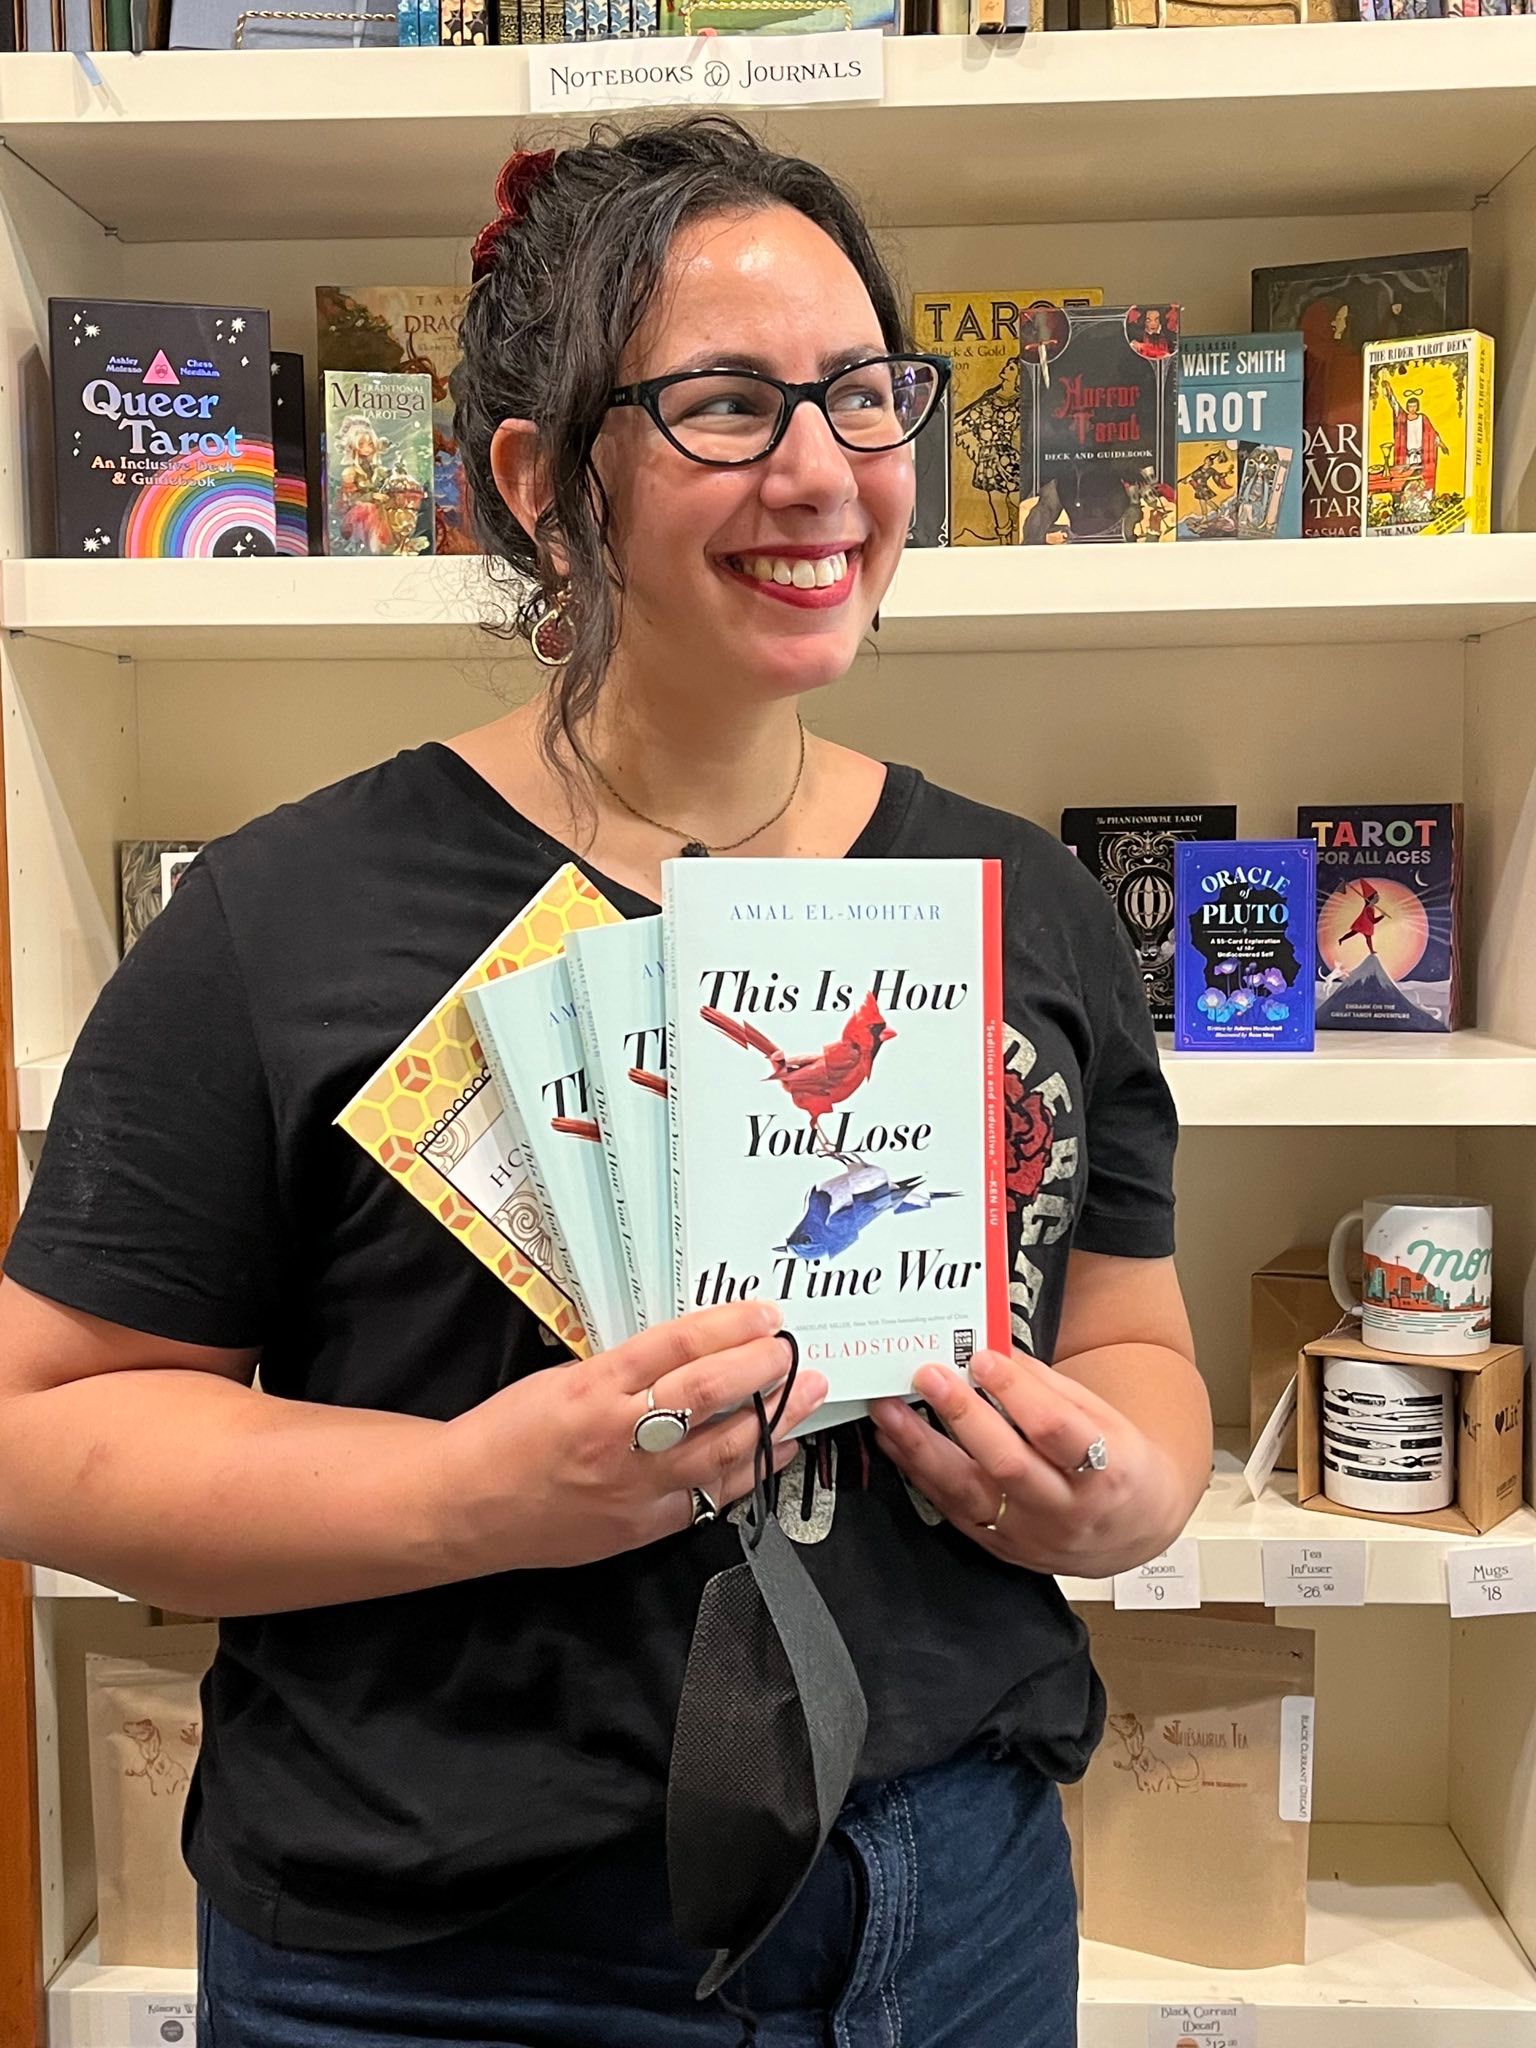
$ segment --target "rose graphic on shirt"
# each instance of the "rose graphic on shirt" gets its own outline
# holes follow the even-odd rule
[[[1050,1163],[1055,1119],[1040,1090],[1029,1090],[1023,1076],[1011,1067],[1005,1073],[1007,1196],[1011,1213],[1033,1200],[1039,1192]]]

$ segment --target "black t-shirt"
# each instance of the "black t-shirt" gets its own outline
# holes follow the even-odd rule
[[[103,992],[64,1076],[43,1157],[5,1268],[24,1287],[115,1323],[195,1344],[261,1348],[261,1383],[270,1395],[448,1419],[567,1354],[436,1220],[332,1122],[347,1101],[569,854],[522,817],[452,750],[430,743],[278,811],[207,847]],[[519,1571],[347,1606],[226,1619],[204,1691],[205,1735],[184,1825],[188,1863],[221,1912],[265,1939],[305,1948],[380,1948],[464,1927],[506,1905],[557,1861],[650,1824],[662,1809],[675,1710],[702,1585],[740,1555],[736,1532],[722,1522],[580,1569]],[[1069,851],[1037,826],[930,785],[912,767],[890,766],[880,803],[851,852],[863,857],[999,857],[1003,862],[1011,1291],[1015,1343],[1052,1359],[1069,1249],[1155,1258],[1172,1253],[1174,1119],[1136,966],[1107,896]],[[979,1736],[1067,1779],[1085,1767],[1103,1710],[1080,1626],[1051,1579],[1003,1565],[933,1515],[874,1448],[867,1425],[848,1425],[813,1442],[785,1478],[779,1511],[849,1643],[871,1710],[861,1778],[883,1777],[940,1760]],[[625,915],[654,915],[656,905],[588,870]]]

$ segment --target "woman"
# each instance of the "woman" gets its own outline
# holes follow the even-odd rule
[[[819,1540],[798,1549],[851,1651],[870,1715],[857,1784],[797,1898],[730,1987],[779,2047],[1065,2048],[1075,2035],[1074,1907],[1054,1779],[1081,1772],[1103,1713],[1079,1628],[1048,1574],[1129,1568],[1180,1530],[1208,1472],[1209,1420],[1170,1254],[1174,1124],[1137,975],[1106,896],[1046,833],[803,731],[797,700],[846,673],[898,563],[913,499],[912,443],[940,373],[909,361],[893,290],[850,203],[817,168],[767,153],[731,123],[697,119],[508,165],[499,220],[479,240],[456,394],[461,443],[487,546],[539,580],[537,645],[558,667],[545,695],[481,731],[405,753],[208,848],[105,992],[74,1056],[0,1298],[0,1549],[79,1571],[167,1606],[224,1616],[184,1843],[201,1891],[203,2030],[215,2048],[497,2042],[531,2048],[731,2048],[737,2024],[693,1992],[709,1958],[671,1931],[661,1819],[672,1738],[702,1587],[741,1556],[734,1528],[694,1521],[694,1488],[734,1501],[752,1486],[754,1395],[784,1382],[791,1351],[762,1303],[698,1312],[585,1363],[563,1363],[519,1304],[331,1123],[356,1089],[572,849],[626,915],[655,912],[661,861],[697,844],[710,856],[995,855],[1005,862],[1013,1355],[916,1373],[925,1413],[893,1401],[799,1453],[783,1438],[826,1394],[811,1370],[793,1377],[774,1454]],[[631,1448],[648,1401],[694,1411],[687,1436],[655,1456]]]

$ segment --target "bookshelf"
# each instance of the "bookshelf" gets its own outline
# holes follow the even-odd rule
[[[1320,256],[1469,244],[1475,321],[1499,337],[1499,535],[1418,550],[1349,542],[1022,556],[978,550],[907,557],[869,654],[806,715],[813,728],[1052,826],[1064,803],[1235,799],[1251,835],[1283,833],[1298,801],[1460,796],[1469,814],[1468,924],[1475,1028],[1451,1041],[1329,1040],[1311,1061],[1165,1058],[1182,1115],[1180,1266],[1219,1422],[1245,1421],[1247,1273],[1378,1188],[1411,1184],[1492,1196],[1498,1210],[1497,1329],[1519,1333],[1536,1244],[1536,698],[1536,27],[1497,21],[892,43],[885,103],[786,111],[763,125],[776,142],[822,158],[858,184],[908,285],[942,287],[1075,274],[1126,298],[1182,296],[1189,332],[1246,327],[1250,267]],[[42,558],[35,462],[49,293],[239,299],[272,307],[274,346],[312,351],[316,282],[460,279],[505,150],[529,134],[523,52],[364,51],[99,57],[100,89],[71,57],[0,58],[0,381],[0,703],[9,881],[0,996],[10,975],[6,1172],[25,1184],[64,1056],[115,955],[115,839],[212,834],[392,751],[490,718],[537,683],[532,664],[478,630],[495,601],[479,562],[59,563]],[[1308,1963],[1225,1977],[1113,1949],[1084,1956],[1085,2048],[1141,2048],[1157,2005],[1242,1998],[1261,2007],[1263,2048],[1513,2048],[1536,2034],[1536,1616],[1452,1623],[1443,1605],[1444,1538],[1372,1526],[1367,1608],[1318,1616],[1320,1736]],[[148,1625],[144,1610],[81,1581],[0,1569],[0,2042],[124,2048],[140,1996],[185,1994],[184,1979],[101,1970],[89,1948],[94,1895],[79,1664],[86,1647],[125,1645]],[[1316,1532],[1283,1493],[1244,1503],[1228,1450],[1195,1520],[1209,1599],[1255,1600],[1262,1541]],[[1495,1539],[1536,1543],[1536,1514],[1525,1508]],[[11,1786],[30,1756],[38,1824]]]

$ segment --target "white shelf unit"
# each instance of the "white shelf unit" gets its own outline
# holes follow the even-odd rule
[[[1382,543],[1288,541],[1233,549],[1199,546],[1128,550],[909,550],[881,607],[881,654],[1105,652],[1191,646],[1292,647],[1408,641],[1463,641],[1536,618],[1536,535],[1502,534],[1443,545],[1404,589],[1399,550]],[[221,659],[238,631],[243,658],[279,657],[322,641],[333,656],[350,659],[462,658],[489,651],[481,623],[500,601],[497,586],[481,557],[298,561],[275,559],[91,563],[88,579],[72,561],[21,559],[0,563],[0,613],[7,630],[73,648],[147,660]]]
[[[908,226],[1145,219],[1149,178],[1159,175],[1159,214],[1175,219],[1324,214],[1347,192],[1360,212],[1465,211],[1500,182],[1527,150],[1536,109],[1536,51],[1510,19],[1432,24],[1415,47],[1382,48],[1372,26],[1335,26],[1278,50],[1268,29],[1203,30],[1200,46],[1142,35],[1058,46],[1067,38],[913,38],[887,46],[885,102],[780,110],[772,123],[786,148],[821,159],[856,186],[885,221]],[[0,119],[9,145],[84,209],[129,242],[275,237],[354,238],[474,232],[484,213],[483,166],[500,164],[511,120],[529,116],[528,61],[523,50],[474,51],[474,72],[444,78],[440,51],[96,56],[99,90],[71,57],[36,59],[0,83]],[[391,139],[385,151],[357,142],[368,126]],[[568,136],[583,117],[537,118]],[[1403,148],[1415,131],[1434,135],[1433,151]],[[1173,164],[1173,136],[1198,138]]]
[[[1198,1542],[1202,1602],[1263,1605],[1263,1552],[1265,1543],[1358,1542],[1366,1552],[1365,1601],[1372,1605],[1445,1607],[1447,1596],[1445,1556],[1448,1549],[1472,1543],[1536,1547],[1536,1508],[1524,1505],[1484,1537],[1464,1536],[1398,1523],[1346,1519],[1297,1506],[1295,1473],[1277,1472],[1259,1502],[1250,1498],[1241,1474],[1247,1443],[1242,1431],[1219,1431],[1214,1476],[1184,1533]],[[1113,1594],[1113,1581],[1065,1578],[1059,1582],[1073,1602],[1109,1601]]]
[[[1163,2004],[1247,2002],[1259,2007],[1264,2039],[1281,2028],[1311,2048],[1504,2048],[1527,2048],[1536,2024],[1536,1973],[1447,1828],[1327,1826],[1315,1827],[1310,1852],[1308,1963],[1258,1971],[1205,1972],[1096,1943],[1085,1944],[1082,1959],[1081,2048],[1147,2048],[1149,2012]],[[51,2048],[119,2048],[145,2038],[151,2003],[173,2011],[195,1999],[195,1971],[104,1967],[96,1961],[94,1933],[84,1939],[49,1988]],[[1401,2003],[1410,1972],[1414,2004]]]
[[[813,728],[1052,826],[1065,803],[1237,801],[1246,834],[1280,836],[1300,803],[1464,798],[1470,822],[1467,965],[1475,1028],[1448,1041],[1329,1038],[1311,1060],[1165,1059],[1182,1114],[1180,1268],[1219,1422],[1246,1420],[1246,1276],[1283,1245],[1318,1236],[1363,1194],[1404,1185],[1491,1194],[1498,1208],[1498,1331],[1518,1336],[1536,1247],[1536,701],[1528,687],[1536,645],[1536,29],[1520,20],[892,44],[886,104],[785,110],[763,125],[772,139],[827,161],[860,188],[910,286],[1099,282],[1111,298],[1183,297],[1188,332],[1245,328],[1252,265],[1469,244],[1476,319],[1500,341],[1499,536],[1409,551],[1367,542],[1024,556],[980,550],[908,557],[885,608],[878,646],[806,714]],[[116,838],[213,834],[395,749],[482,722],[536,683],[531,665],[477,629],[496,602],[479,563],[53,563],[31,521],[26,429],[45,367],[49,292],[266,303],[276,346],[312,350],[315,283],[462,279],[498,164],[513,140],[570,138],[580,123],[529,122],[521,52],[99,58],[100,90],[71,58],[0,59],[0,291],[8,316],[0,438],[0,626],[16,1044],[26,1122],[41,1128],[62,1057],[115,958]],[[1308,1962],[1283,1971],[1221,1974],[1110,1949],[1084,1957],[1085,2048],[1142,2048],[1155,2006],[1241,1997],[1261,2007],[1261,2048],[1515,2048],[1536,2038],[1536,1616],[1453,1624],[1442,1602],[1445,1538],[1407,1528],[1320,1521],[1276,1493],[1246,1504],[1227,1453],[1195,1521],[1208,1600],[1256,1600],[1263,1541],[1320,1535],[1369,1544],[1368,1606],[1317,1615],[1320,1718]],[[186,1989],[97,1970],[88,1957],[94,1890],[80,1697],[82,1652],[145,1627],[145,1610],[58,1574],[39,1574],[34,1609],[50,2039],[121,2048],[129,1995]],[[1525,1509],[1496,1538],[1536,1542]]]

